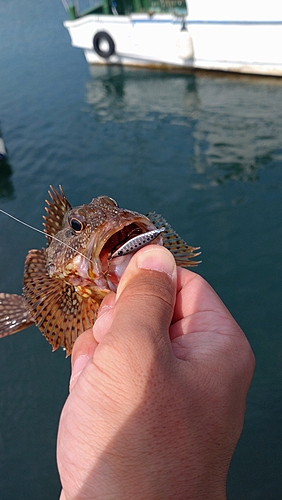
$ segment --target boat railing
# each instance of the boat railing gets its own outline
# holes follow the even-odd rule
[[[90,4],[87,9],[80,10],[78,0],[62,0],[63,5],[68,13],[71,20],[73,20],[94,14],[115,15],[129,15],[135,13],[147,13],[151,15],[159,13],[172,13],[179,16],[183,16],[187,15],[186,0],[96,0]]]

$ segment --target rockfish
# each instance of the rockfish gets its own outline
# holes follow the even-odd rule
[[[151,243],[162,244],[172,252],[178,265],[184,267],[198,265],[197,261],[190,260],[199,255],[198,248],[189,246],[180,238],[162,216],[152,212],[146,216],[132,211],[120,208],[112,198],[105,196],[94,198],[90,203],[73,208],[67,200],[61,187],[59,193],[51,186],[49,193],[50,199],[46,203],[43,227],[48,241],[47,248],[29,250],[25,262],[22,295],[0,293],[0,338],[15,333],[35,323],[55,350],[60,346],[64,347],[67,356],[71,354],[73,345],[77,337],[85,330],[93,326],[102,299],[111,291],[116,291],[118,283],[134,252],[143,246]]]

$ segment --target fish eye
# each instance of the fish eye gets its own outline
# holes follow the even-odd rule
[[[69,223],[71,227],[76,233],[80,233],[84,228],[85,226],[85,222],[84,218],[77,216],[73,216],[69,218]]]

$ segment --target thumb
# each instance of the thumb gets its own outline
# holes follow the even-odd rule
[[[70,385],[72,390],[78,377],[90,359],[94,356],[96,363],[102,353],[102,361],[113,368],[117,365],[126,366],[131,352],[134,359],[138,357],[145,369],[147,364],[151,362],[158,348],[158,353],[170,350],[169,328],[171,323],[175,303],[177,274],[176,265],[173,255],[165,248],[159,245],[150,245],[138,251],[131,259],[119,283],[116,296],[112,293],[106,296],[100,307],[98,317],[93,327],[93,332],[89,330],[78,337],[74,345],[72,356],[72,375]],[[101,350],[102,345],[106,348]]]
[[[118,287],[114,307],[109,307],[105,301],[105,313],[102,306],[98,319],[94,326],[93,331],[96,341],[101,342],[109,333],[115,337],[118,342],[129,345],[133,343],[139,348],[140,340],[143,345],[147,342],[155,344],[160,340],[169,342],[169,328],[173,313],[175,301],[177,274],[176,265],[173,255],[164,247],[157,245],[150,245],[137,252],[132,258],[122,277]]]

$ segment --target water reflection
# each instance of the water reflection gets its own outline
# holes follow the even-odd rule
[[[14,189],[13,184],[10,178],[12,174],[12,169],[7,158],[0,160],[0,198],[12,198],[14,193]]]
[[[116,122],[147,121],[187,128],[187,133],[193,140],[192,165],[200,180],[194,184],[194,189],[203,189],[230,181],[242,181],[246,182],[257,181],[261,168],[268,168],[274,162],[282,160],[282,149],[277,149],[278,135],[282,121],[282,107],[276,104],[281,102],[282,86],[281,79],[240,76],[230,76],[223,78],[218,76],[168,73],[153,71],[126,69],[119,67],[93,67],[91,71],[92,79],[88,81],[86,89],[86,102],[98,121],[103,122],[112,121]],[[186,168],[192,168],[190,163]]]
[[[185,118],[184,125],[188,116],[185,100],[191,97],[189,90],[192,91],[195,81],[194,75],[188,75],[165,73],[157,71],[152,71],[140,69],[130,69],[119,66],[107,67],[90,67],[90,68],[92,79],[87,83],[86,90],[86,102],[90,104],[95,113],[97,119],[104,122],[107,121],[126,122],[138,120],[143,120],[150,121],[156,118],[166,119],[171,121],[175,118]],[[183,101],[183,110],[178,109],[179,99]]]
[[[6,149],[2,138],[1,129],[0,130],[0,198],[11,198],[13,194],[14,190],[13,185],[10,178],[12,174],[12,169],[10,165]]]

